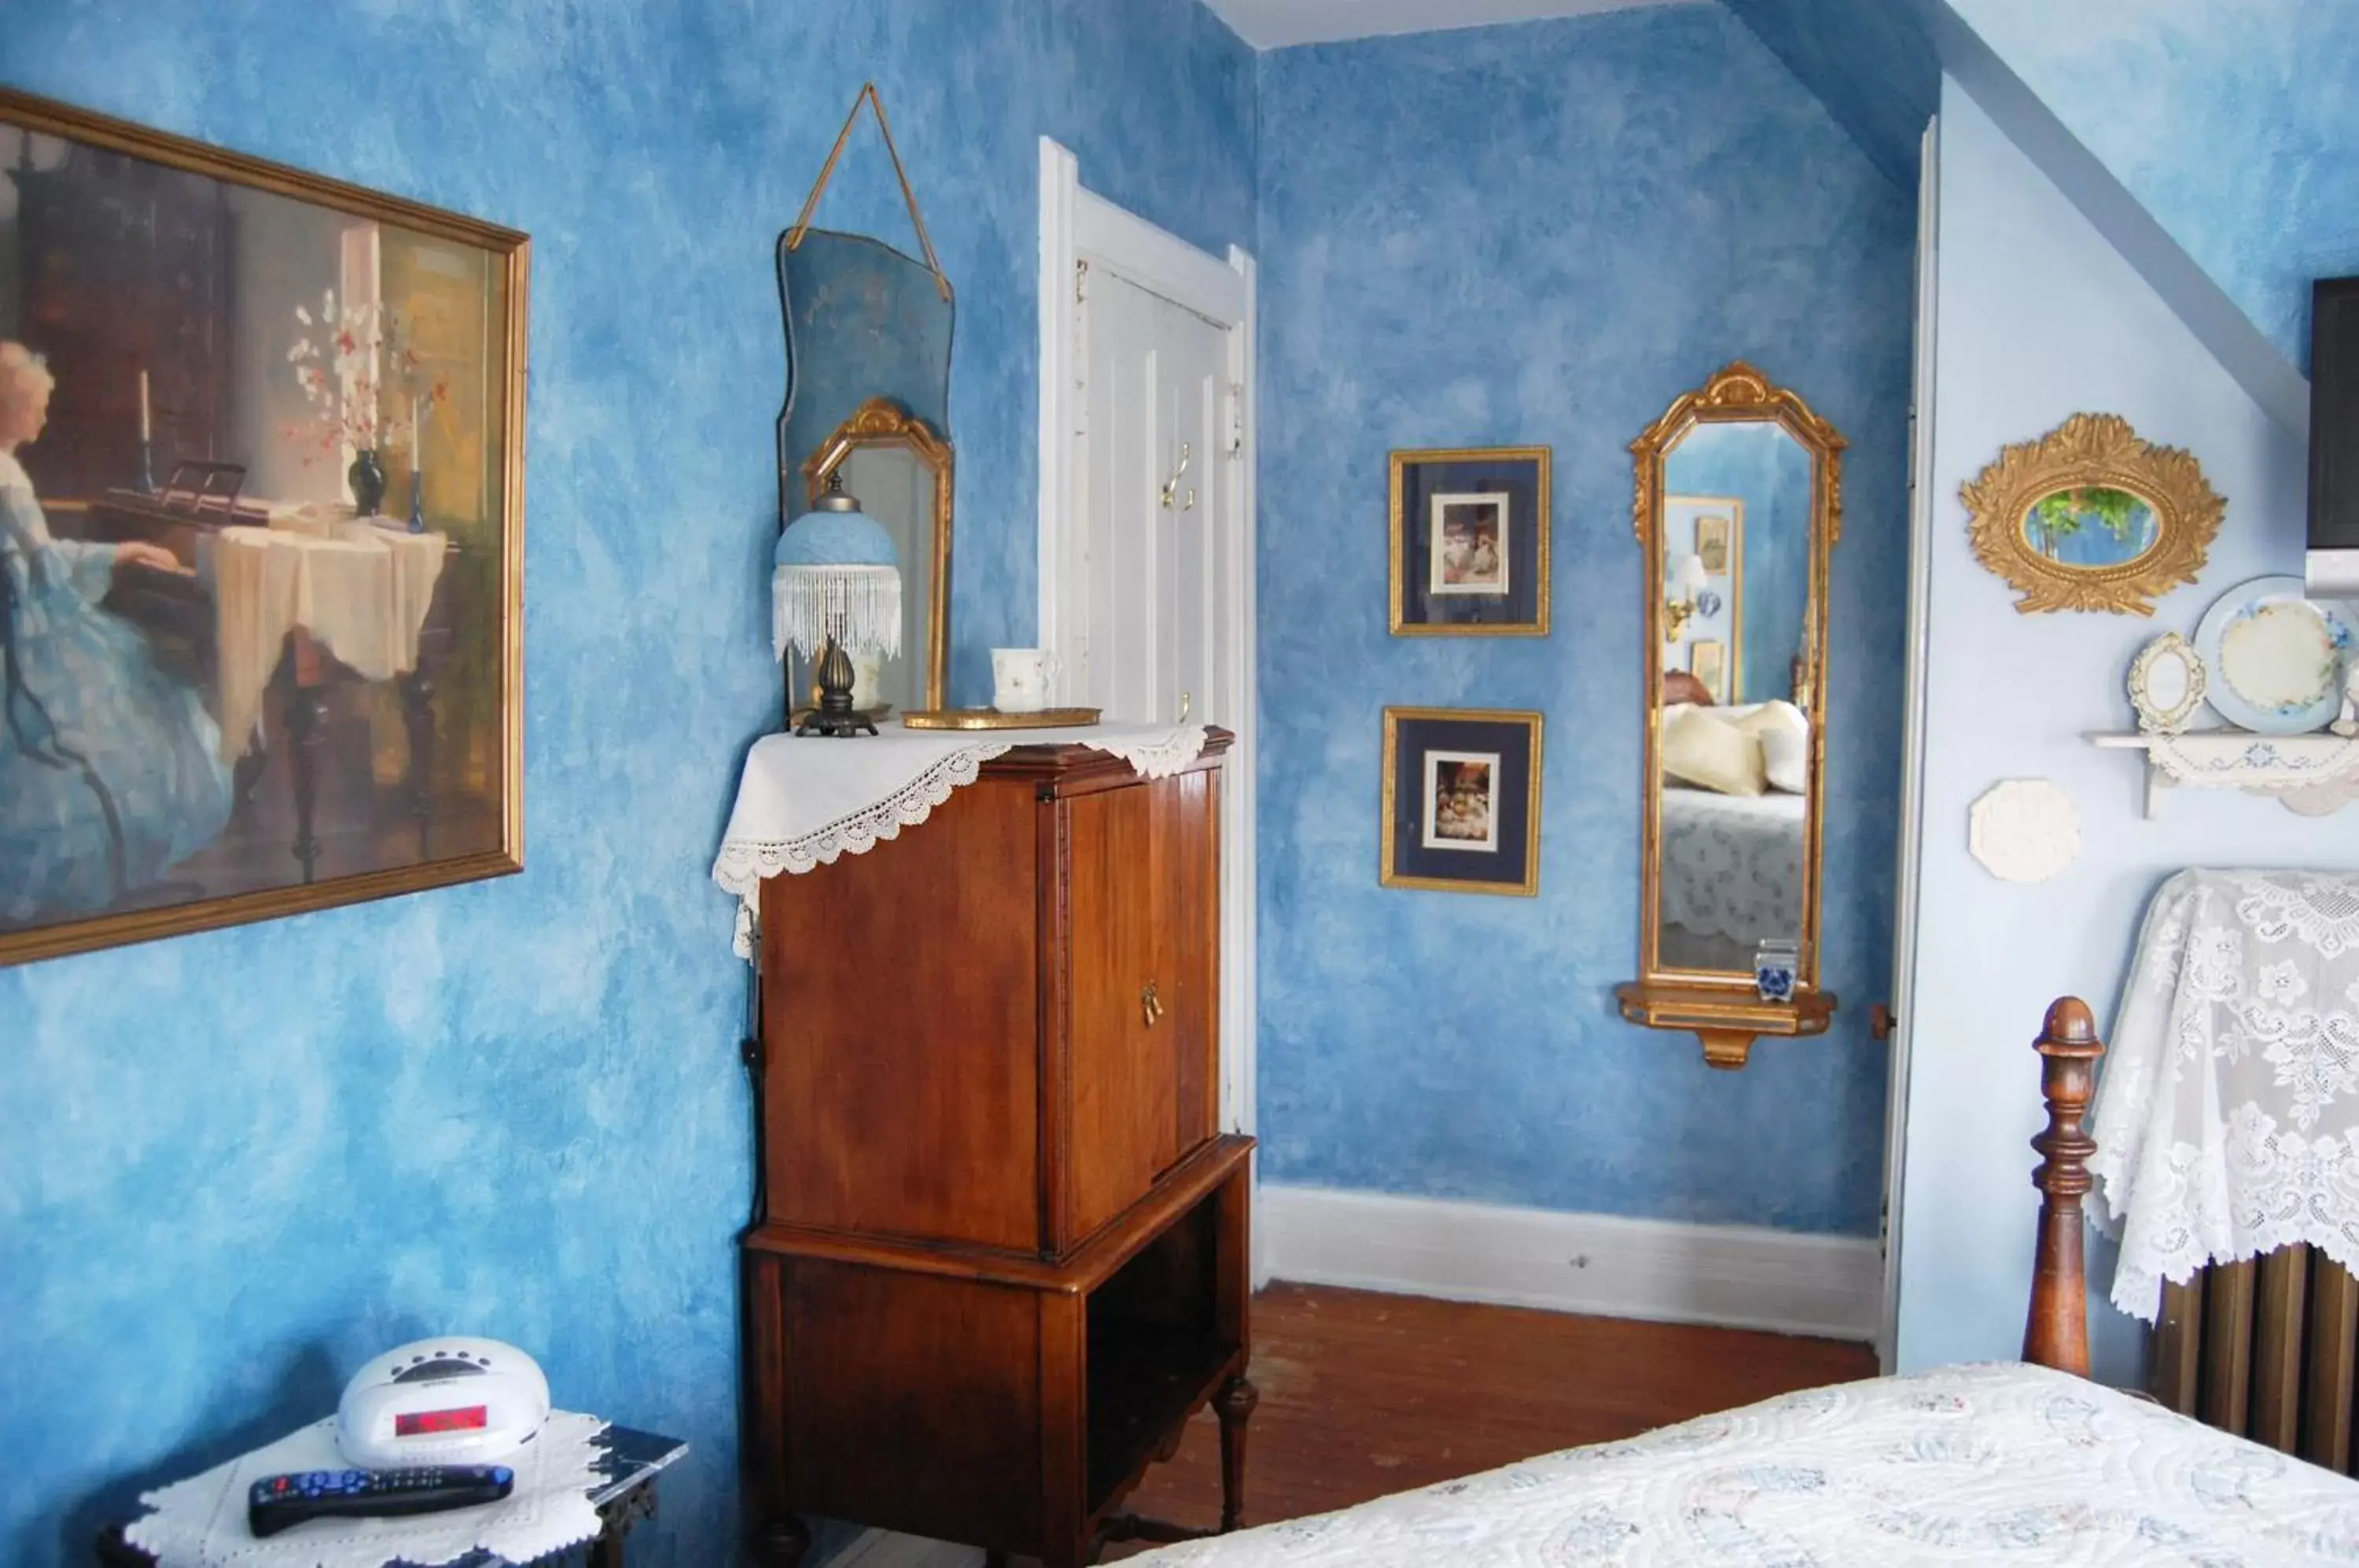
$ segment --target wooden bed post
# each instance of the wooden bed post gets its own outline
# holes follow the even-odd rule
[[[2097,1149],[2082,1124],[2093,1096],[2095,1061],[2104,1053],[2089,1007],[2079,999],[2067,996],[2052,1004],[2035,1048],[2043,1058],[2042,1088],[2049,1115],[2048,1127],[2030,1142],[2042,1158],[2032,1181],[2041,1194],[2035,1266],[2022,1359],[2085,1377],[2089,1372],[2083,1253],[2084,1235],[2082,1198],[2093,1183],[2086,1164]]]

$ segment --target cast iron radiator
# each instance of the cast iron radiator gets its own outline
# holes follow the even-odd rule
[[[2185,1286],[2166,1285],[2155,1345],[2153,1395],[2168,1408],[2338,1472],[2354,1474],[2354,1363],[2359,1361],[2359,1281],[2322,1252],[2298,1243],[2256,1259],[2205,1269]]]

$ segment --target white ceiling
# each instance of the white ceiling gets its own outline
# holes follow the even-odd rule
[[[1575,16],[1685,0],[1206,0],[1248,44],[1259,49]]]

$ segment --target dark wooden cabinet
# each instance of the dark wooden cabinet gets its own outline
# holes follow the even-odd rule
[[[1229,1529],[1240,1513],[1248,1346],[1250,1138],[1217,1133],[1218,771],[1229,737],[1220,731],[1190,772],[1146,781],[1117,758],[1073,746],[1012,750],[892,842],[764,887],[762,904],[762,1219],[745,1235],[747,1463],[769,1558],[792,1563],[807,1539],[798,1515],[819,1515],[1034,1556],[1054,1568],[1088,1561],[1103,1539],[1190,1533],[1116,1514],[1122,1498],[1208,1399],[1222,1413]]]

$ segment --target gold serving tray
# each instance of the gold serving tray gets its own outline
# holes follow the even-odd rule
[[[1100,722],[1102,710],[1094,707],[1058,707],[1026,713],[1004,713],[994,708],[927,710],[908,711],[902,716],[903,726],[914,730],[998,730],[1078,727],[1095,725]]]

